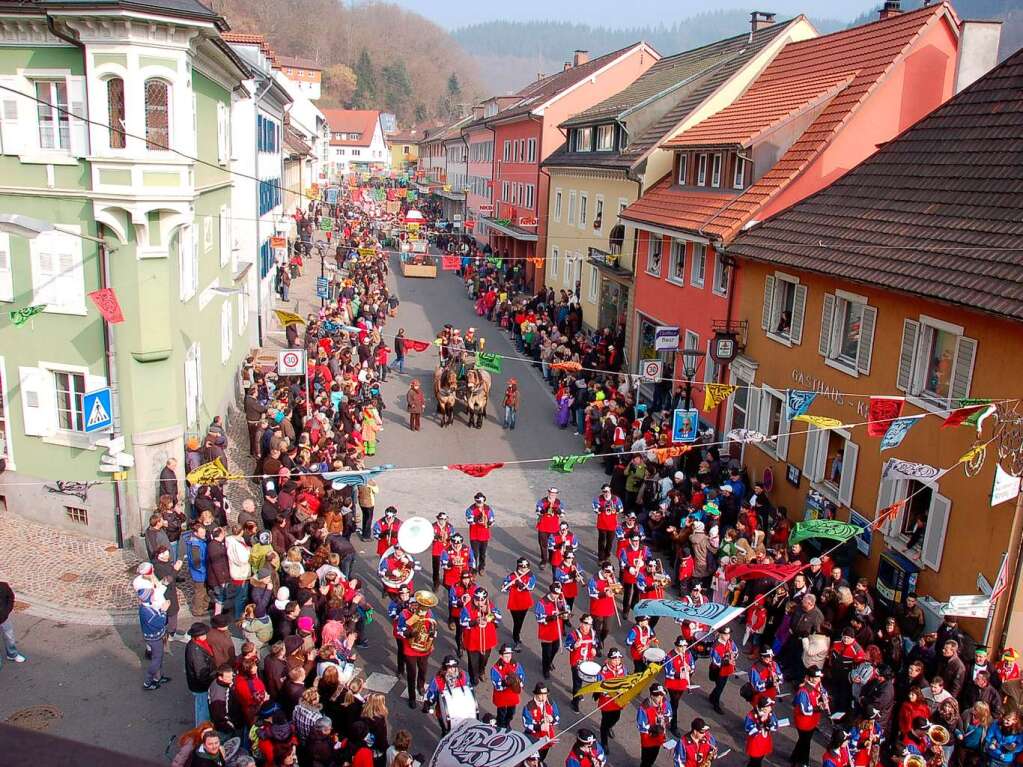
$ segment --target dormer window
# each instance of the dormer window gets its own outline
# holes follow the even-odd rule
[[[742,189],[745,187],[746,165],[746,161],[743,157],[736,155],[734,168],[733,187],[736,189]]]
[[[610,124],[597,126],[596,133],[596,151],[613,151],[614,147],[614,126]]]
[[[696,182],[697,186],[706,186],[707,178],[707,166],[708,156],[705,154],[699,154],[697,157],[697,161]]]
[[[592,149],[592,128],[588,127],[580,128],[575,131],[575,152],[590,152]]]
[[[722,155],[717,153],[712,156],[711,186],[716,188],[721,186]]]
[[[679,157],[678,178],[678,184],[681,186],[685,186],[687,182],[687,175],[688,153],[681,153],[677,156]]]

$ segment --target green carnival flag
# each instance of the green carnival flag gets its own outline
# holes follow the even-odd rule
[[[994,401],[989,398],[963,398],[958,401],[959,408],[990,404]],[[983,409],[972,414],[963,421],[963,425],[977,428],[979,419],[986,414],[988,409]]]
[[[495,353],[490,353],[478,352],[476,355],[476,363],[482,369],[495,374],[500,374],[502,369],[501,358]]]
[[[860,526],[838,520],[820,519],[813,519],[797,523],[790,534],[789,546],[810,538],[824,538],[839,541],[843,541],[862,533],[864,529]]]
[[[9,312],[10,320],[15,327],[19,327],[23,325],[36,315],[44,311],[47,305],[34,305]]]
[[[567,474],[572,472],[575,467],[584,463],[592,458],[593,454],[580,454],[576,455],[561,456],[557,455],[552,457],[549,470]]]
[[[320,231],[333,231],[333,220],[330,218],[325,216],[320,219]]]

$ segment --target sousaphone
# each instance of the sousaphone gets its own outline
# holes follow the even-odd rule
[[[420,516],[413,516],[401,523],[398,532],[398,544],[406,552],[410,554],[416,554],[424,552],[431,547],[434,539],[434,529],[432,523]]]

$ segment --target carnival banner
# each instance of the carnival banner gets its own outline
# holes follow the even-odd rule
[[[733,429],[728,432],[726,436],[727,441],[736,442],[746,444],[761,444],[769,441],[775,439],[757,431],[745,429]]]
[[[594,454],[580,454],[578,455],[569,455],[565,456],[557,455],[553,456],[549,465],[548,470],[563,473],[570,473],[579,465],[584,463],[592,458]]]
[[[991,600],[987,595],[980,594],[976,595],[953,595],[949,597],[949,602],[941,604],[941,615],[974,618],[986,618],[990,610]]]
[[[844,541],[863,532],[861,526],[833,519],[812,519],[797,523],[792,530],[789,539],[790,546],[801,541],[812,538],[824,538],[837,541]]]
[[[552,363],[549,367],[553,370],[557,370],[572,373],[577,373],[581,371],[582,367],[581,363],[574,361],[566,361],[564,362]]]
[[[964,422],[964,424],[980,429],[983,421],[993,410],[993,400],[986,398],[962,398],[957,403],[960,408],[976,405],[992,405],[992,408],[986,409],[982,409],[968,416]]]
[[[634,610],[635,615],[647,615],[651,617],[665,617],[683,621],[690,621],[709,626],[711,631],[728,623],[734,618],[743,612],[742,608],[735,607],[714,602],[710,602],[697,606],[691,605],[678,600],[656,599],[643,599],[636,603]]]
[[[947,469],[939,469],[926,464],[912,462],[893,458],[886,461],[882,471],[882,479],[896,480],[900,479],[915,480],[924,482],[936,480],[945,473]]]
[[[9,316],[12,323],[15,327],[21,327],[33,317],[46,309],[46,304],[25,307],[21,309],[10,311]]]
[[[286,328],[290,325],[295,324],[303,325],[307,323],[300,315],[283,310],[274,310],[274,313],[281,325]]]
[[[730,384],[708,383],[705,386],[703,409],[704,413],[711,411],[738,389],[737,385]]]
[[[892,422],[900,417],[905,404],[905,397],[871,396],[869,401],[867,431],[868,435],[874,437],[883,437]]]
[[[646,689],[650,686],[662,668],[662,664],[650,663],[644,671],[624,676],[598,681],[580,688],[579,695],[598,694],[607,695],[615,700],[616,705],[626,706]]]
[[[985,404],[976,404],[955,409],[948,415],[943,423],[941,428],[945,428],[963,425],[974,416],[979,416],[981,412],[992,406]]]
[[[409,351],[420,352],[426,351],[430,346],[429,342],[408,338],[405,341],[405,349],[407,353]]]
[[[804,390],[788,389],[786,395],[786,404],[787,420],[791,421],[798,416],[805,414],[817,396],[817,392]]]
[[[456,255],[443,255],[441,259],[442,269],[449,271],[458,271],[460,264],[460,257]]]
[[[112,288],[103,288],[89,293],[88,295],[106,321],[111,324],[117,324],[124,321],[124,317],[116,295]]]
[[[452,464],[445,467],[446,469],[459,471],[473,477],[478,478],[484,477],[494,470],[502,468],[504,465],[503,461],[495,463],[465,464]]]
[[[841,428],[843,425],[841,421],[837,419],[821,416],[804,414],[795,417],[791,420],[810,424],[824,430],[837,428]]]
[[[365,485],[376,476],[394,468],[394,464],[385,464],[365,470],[355,471],[323,472],[321,476],[326,480],[331,482],[333,489],[340,490],[346,487],[356,487]]]
[[[523,763],[525,759],[536,753],[547,744],[548,738],[542,738],[534,742],[524,734],[510,729],[501,728],[472,719],[455,719],[451,731],[442,738],[428,763],[428,767],[515,767]]]
[[[909,430],[924,417],[924,414],[897,418],[890,423],[881,440],[879,450],[881,451],[897,447],[901,444]]]
[[[186,481],[193,486],[212,484],[219,480],[235,478],[227,470],[219,457],[212,461],[201,465],[186,475]]]
[[[874,521],[874,526],[879,529],[890,522],[897,514],[902,507],[906,504],[906,500],[900,500],[878,511]]]
[[[991,497],[991,507],[995,506],[1007,501],[1012,500],[1019,496],[1021,480],[1020,477],[1011,474],[1003,469],[1000,464],[996,464],[996,470],[993,482]]]
[[[777,565],[778,564],[740,563],[742,564],[727,565],[724,570],[725,578],[729,580],[733,579],[768,578],[782,582],[787,581],[803,569],[804,565],[797,563]]]
[[[502,369],[501,357],[494,353],[477,352],[476,357],[476,363],[482,369],[495,374],[500,374]]]

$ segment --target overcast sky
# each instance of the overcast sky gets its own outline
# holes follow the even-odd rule
[[[757,8],[787,16],[803,12],[819,16],[847,21],[880,4],[879,0],[833,0],[823,3],[814,3],[807,0],[759,0],[755,3],[727,0],[635,0],[628,2],[612,0],[517,0],[510,4],[461,0],[392,0],[398,4],[423,15],[446,28],[452,28],[483,21],[549,19],[569,21],[619,28],[664,22],[668,24],[700,12],[722,8]]]

